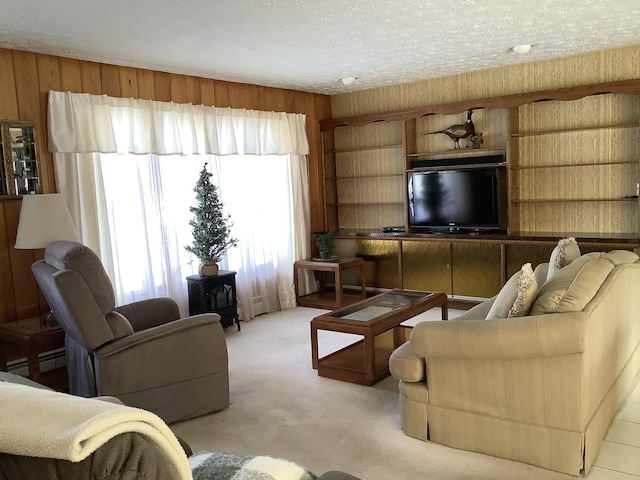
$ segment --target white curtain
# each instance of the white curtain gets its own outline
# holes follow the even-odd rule
[[[309,256],[308,235],[299,235],[309,231],[307,181],[307,164],[303,159],[289,156],[271,156],[267,158],[251,156],[228,156],[216,158],[213,163],[215,168],[214,177],[218,181],[220,196],[225,204],[225,211],[231,215],[233,236],[239,239],[238,247],[228,250],[226,266],[238,271],[237,284],[242,318],[253,318],[259,314],[296,306],[293,285],[293,261]],[[290,229],[295,224],[295,230]]]
[[[267,155],[307,155],[309,151],[304,115],[214,107],[135,99],[116,98],[107,96],[50,91],[48,108],[49,122],[49,147],[52,153],[124,153],[170,155],[208,154],[217,155],[244,154]]]
[[[229,261],[221,265],[237,271],[238,294],[243,320],[264,312],[295,306],[292,267],[294,261],[309,255],[309,216],[307,162],[308,146],[303,115],[187,105],[52,91],[49,97],[49,145],[53,153],[58,191],[64,194],[84,242],[99,254],[115,286],[119,304],[152,296],[171,296],[177,300],[184,315],[187,310],[185,275],[195,273],[196,263],[186,260],[183,246],[191,242],[190,233],[185,243],[185,225],[191,217],[187,206],[193,204],[193,187],[203,163],[208,161],[218,183],[222,201],[234,220],[233,235],[240,239],[240,247],[229,252]],[[291,222],[286,228],[278,223],[287,219]],[[268,210],[269,205],[281,205],[275,210]],[[256,205],[252,208],[247,200],[253,200]]]

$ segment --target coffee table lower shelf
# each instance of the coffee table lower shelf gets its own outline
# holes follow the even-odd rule
[[[385,378],[389,375],[388,360],[394,349],[392,346],[376,346],[374,353],[374,362],[373,375],[369,376],[365,368],[365,342],[364,339],[343,348],[318,359],[317,371],[319,376],[364,385],[371,386]],[[410,327],[400,327],[405,329],[410,330]]]
[[[297,305],[313,308],[330,309],[335,309],[336,299],[335,293],[332,289],[327,291],[317,292],[301,296],[297,298]],[[353,293],[345,291],[342,294],[342,305],[347,306],[362,301],[363,297],[362,293]]]

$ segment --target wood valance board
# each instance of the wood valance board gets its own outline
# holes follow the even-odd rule
[[[403,121],[411,120],[423,116],[436,114],[447,115],[453,115],[469,109],[506,109],[518,107],[526,104],[552,100],[563,101],[576,100],[587,96],[614,93],[640,94],[640,79],[630,79],[596,84],[567,87],[478,99],[473,99],[442,104],[430,105],[392,112],[362,115],[342,118],[320,120],[320,129],[324,132],[342,126],[361,126],[376,122]]]

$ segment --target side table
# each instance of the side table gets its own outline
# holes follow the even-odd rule
[[[219,270],[218,275],[208,276],[193,275],[187,277],[189,301],[189,314],[193,315],[210,312],[219,314],[221,317],[221,323],[224,328],[233,325],[234,321],[237,325],[238,330],[240,330],[240,323],[237,308],[237,298],[235,278],[237,271]]]
[[[335,261],[319,261],[311,259],[300,260],[294,263],[294,285],[297,305],[315,308],[321,308],[333,310],[366,299],[366,286],[364,276],[364,260],[361,258],[341,258]],[[335,280],[335,293],[331,293],[327,289],[323,277],[320,275],[319,287],[319,291],[305,295],[299,295],[298,274],[298,269],[305,269],[317,272],[333,272]],[[360,285],[360,292],[357,294],[343,292],[342,273],[349,269],[357,269],[358,277]]]
[[[33,318],[0,324],[0,340],[2,343],[0,346],[0,370],[7,370],[7,361],[5,351],[5,345],[11,343],[20,346],[27,356],[28,366],[28,377],[35,382],[42,383],[42,377],[40,369],[39,353],[41,353],[43,345],[53,342],[64,344],[64,330],[59,325],[51,326],[44,326],[39,318]]]

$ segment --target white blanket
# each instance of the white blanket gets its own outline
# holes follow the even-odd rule
[[[166,458],[167,464],[175,470],[175,479],[193,479],[188,460],[176,437],[159,417],[148,411],[96,399],[89,399],[13,383],[0,382],[0,451],[17,455],[69,460],[75,462],[83,460],[111,438],[126,432],[138,432],[157,445],[158,449]]]

